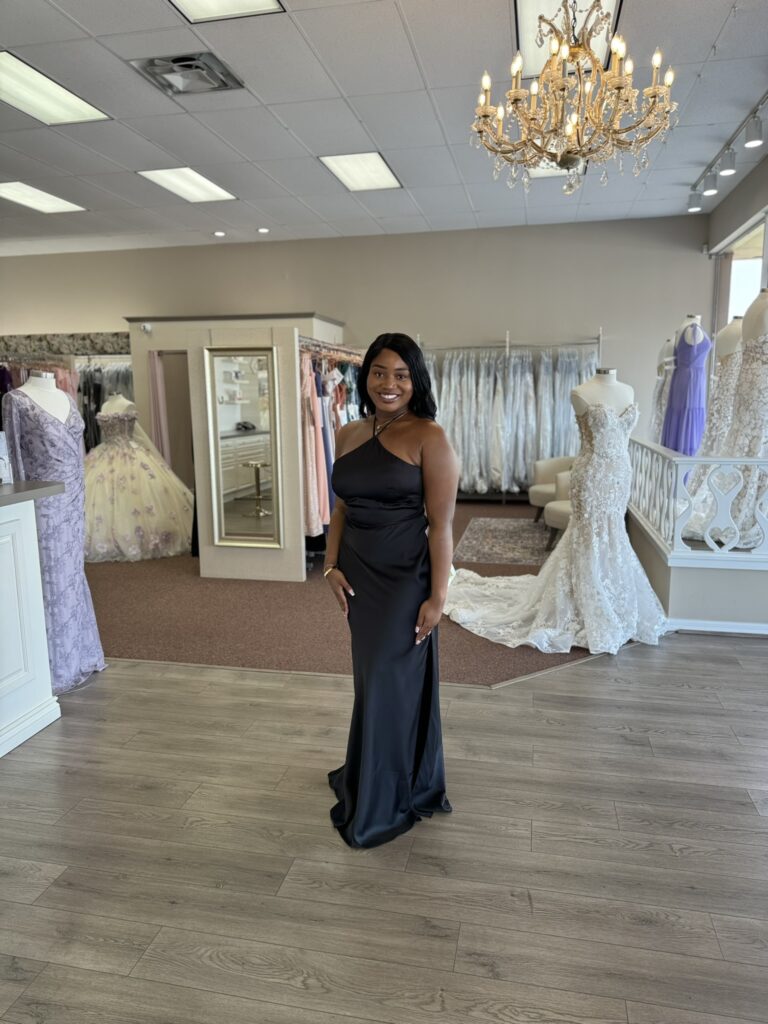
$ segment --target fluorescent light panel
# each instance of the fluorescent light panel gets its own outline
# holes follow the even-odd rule
[[[378,152],[363,153],[320,157],[324,165],[352,192],[401,188],[401,184]]]
[[[541,13],[548,17],[559,27],[560,21],[559,3],[555,0],[547,2],[540,0],[516,0],[515,5],[518,36],[518,46],[523,58],[523,78],[529,78],[538,75],[549,55],[548,38],[543,47],[537,47],[536,38],[538,30],[538,17]],[[609,53],[610,43],[605,41],[604,31],[594,42],[596,55],[605,63]],[[603,9],[611,16],[612,32],[616,31],[616,10],[620,0],[603,0]],[[583,20],[583,15],[579,13],[577,23],[580,30]],[[512,59],[513,53],[510,57],[510,65]]]
[[[54,213],[83,211],[84,208],[61,198],[28,185],[22,182],[5,182],[0,184],[0,198],[31,208],[44,213]]]
[[[102,120],[108,119],[108,115],[89,104],[8,52],[0,52],[0,100],[48,125],[54,125]]]
[[[190,22],[199,22],[251,16],[279,12],[284,10],[281,4],[275,0],[172,0],[172,2]]]
[[[145,178],[190,202],[204,202],[232,200],[236,197],[189,167],[143,171],[136,172]]]

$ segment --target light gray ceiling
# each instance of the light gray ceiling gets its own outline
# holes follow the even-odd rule
[[[647,65],[656,44],[675,68],[680,121],[664,145],[651,146],[651,169],[639,178],[611,171],[608,187],[599,186],[600,169],[591,168],[579,194],[564,197],[559,179],[535,180],[528,194],[492,180],[490,160],[467,144],[480,75],[486,70],[503,82],[516,47],[513,0],[283,0],[286,13],[190,25],[168,0],[0,0],[0,45],[109,114],[111,120],[52,128],[0,102],[0,181],[20,180],[86,207],[86,213],[43,215],[0,199],[0,255],[330,237],[676,215],[685,212],[689,186],[768,87],[768,1],[757,0],[624,0],[620,24],[638,68]],[[147,56],[190,53],[210,49],[244,81],[246,89],[173,100],[145,81],[126,61]],[[317,156],[379,149],[405,186],[403,190],[351,194],[321,165]],[[237,196],[234,202],[189,204],[137,175],[136,171],[188,164]],[[763,150],[738,147],[738,175],[724,180],[715,205],[763,156]],[[558,0],[541,0],[542,13],[553,14]],[[226,230],[226,239],[213,239],[213,230]]]

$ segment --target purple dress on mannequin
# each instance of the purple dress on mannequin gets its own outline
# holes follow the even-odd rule
[[[104,669],[105,663],[90,592],[84,571],[84,494],[83,421],[71,396],[69,416],[63,423],[40,406],[23,391],[16,389],[6,394],[2,401],[3,419],[13,471],[17,480],[44,480],[64,482],[65,492],[35,502],[46,627],[53,694],[64,693],[81,683],[92,673]]]
[[[675,348],[675,366],[670,387],[661,440],[662,445],[685,455],[695,455],[701,443],[706,423],[706,378],[707,358],[713,343],[698,323],[690,323],[683,329]]]

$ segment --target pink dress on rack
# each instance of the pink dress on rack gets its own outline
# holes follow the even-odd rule
[[[302,451],[304,494],[304,530],[306,536],[319,536],[323,531],[323,524],[320,512],[317,477],[316,443],[312,399],[312,395],[315,391],[314,374],[312,373],[311,356],[302,353],[300,365],[300,378],[302,425]]]

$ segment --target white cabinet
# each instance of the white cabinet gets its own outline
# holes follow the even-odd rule
[[[61,716],[57,699],[52,695],[39,559],[34,499],[62,492],[63,484],[20,483],[0,486],[0,757]]]
[[[222,486],[224,501],[240,493],[252,492],[254,487],[254,471],[246,465],[250,461],[257,461],[265,464],[261,471],[261,489],[264,496],[271,494],[272,484],[271,468],[267,468],[271,460],[271,434],[265,433],[220,439]]]

